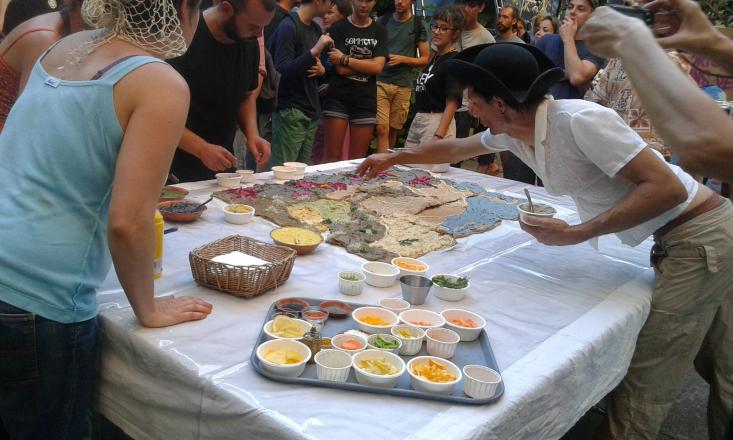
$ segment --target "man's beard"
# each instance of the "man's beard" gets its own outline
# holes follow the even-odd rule
[[[257,37],[241,37],[239,36],[236,24],[236,16],[231,16],[225,23],[223,29],[226,36],[230,39],[234,41],[246,42],[253,41],[257,39]]]
[[[497,31],[501,32],[501,33],[505,32],[511,28],[507,26],[505,27],[504,25],[500,24],[497,23]]]

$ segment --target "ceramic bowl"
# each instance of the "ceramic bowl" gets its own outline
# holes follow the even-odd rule
[[[257,348],[256,355],[265,370],[273,374],[284,377],[296,377],[302,374],[311,355],[311,350],[304,344],[295,340],[281,339],[277,339],[264,342]],[[265,355],[273,350],[287,350],[296,352],[302,360],[296,363],[282,365],[271,362],[265,359]]]
[[[308,229],[303,228],[291,227],[282,227],[280,228],[275,228],[270,232],[270,236],[273,241],[274,242],[279,245],[288,247],[295,250],[298,255],[305,255],[310,253],[314,251],[323,241],[322,236],[316,232]],[[307,233],[314,234],[313,237],[318,236],[318,242],[311,244],[298,244],[282,241],[276,237],[278,236],[278,232],[286,229],[299,229],[303,231],[307,231]]]
[[[391,328],[399,322],[398,316],[388,310],[378,307],[360,307],[351,313],[351,317],[356,321],[356,328],[368,334],[381,333],[389,333],[389,329]],[[388,324],[380,325],[368,324],[360,319],[368,316],[379,318]]]
[[[365,262],[361,267],[364,274],[366,283],[375,287],[388,287],[393,285],[400,273],[399,269],[393,265],[381,262]]]
[[[470,397],[477,399],[487,399],[493,397],[496,393],[496,391],[502,381],[502,378],[500,373],[488,367],[480,365],[467,365],[463,367],[464,383],[464,393]]]
[[[173,200],[171,201],[161,202],[157,204],[157,208],[165,220],[171,222],[178,222],[183,223],[192,222],[200,218],[203,213],[207,208],[205,205],[200,207],[195,211],[190,211],[194,208],[201,204],[200,203],[194,202]],[[188,212],[175,212],[174,209],[179,210],[182,208],[188,209]]]
[[[225,220],[229,223],[236,224],[243,224],[247,223],[251,221],[255,214],[255,208],[251,206],[243,204],[231,204],[222,208],[225,216]],[[235,212],[235,210],[244,211],[249,210],[246,212]]]
[[[307,164],[299,162],[287,162],[283,163],[284,166],[292,168],[296,170],[296,177],[294,178],[302,179],[304,176],[307,166]]]
[[[429,355],[445,359],[449,359],[453,357],[459,342],[461,340],[459,335],[455,331],[445,328],[431,328],[426,330],[426,349]]]
[[[269,338],[273,339],[296,340],[301,339],[306,332],[310,331],[312,325],[306,321],[299,319],[293,319],[303,333],[300,336],[287,338],[285,337],[278,336],[272,333],[272,326],[274,319],[266,323],[263,329],[265,333]]]
[[[459,335],[461,341],[467,342],[476,340],[487,323],[480,315],[466,310],[458,309],[448,309],[441,312],[441,316],[446,320],[445,327],[454,331]],[[478,326],[474,327],[470,327],[451,321],[455,320],[471,320]]]
[[[396,257],[391,260],[391,264],[398,268],[400,271],[400,276],[411,275],[425,275],[429,268],[428,264],[421,260],[405,257]],[[402,266],[414,266],[414,268],[406,267]]]
[[[303,311],[308,309],[311,307],[309,303],[302,299],[298,298],[284,298],[275,302],[275,309],[279,311],[289,313],[293,313],[299,316]]]
[[[159,198],[159,202],[169,201],[174,200],[179,200],[185,198],[185,196],[189,194],[189,191],[183,188],[174,186],[164,186],[161,191],[161,194]]]
[[[451,394],[456,384],[461,381],[462,377],[461,370],[453,363],[444,359],[432,356],[419,356],[410,360],[407,364],[406,368],[411,377],[411,385],[415,390],[428,393],[441,394]],[[416,374],[413,370],[418,365],[427,364],[430,360],[443,366],[455,379],[448,382],[432,382]]]
[[[391,334],[398,338],[402,341],[402,345],[400,349],[399,354],[408,356],[412,356],[416,354],[421,350],[425,332],[423,329],[409,325],[402,324],[394,326],[391,330]],[[405,335],[406,332],[409,336]]]
[[[410,308],[410,303],[402,299],[396,298],[384,298],[379,301],[380,307],[384,308],[398,314]]]
[[[461,277],[447,274],[436,274],[431,279],[434,284],[432,291],[434,295],[441,300],[453,302],[462,300],[465,296],[470,286],[470,281],[465,288],[452,288],[440,286],[439,284],[435,283],[435,278],[441,276],[453,282],[457,281]]]
[[[282,180],[286,180],[295,179],[299,175],[298,171],[294,168],[285,166],[275,166],[271,168],[275,179]]]
[[[367,345],[366,339],[356,335],[344,333],[336,335],[331,338],[331,343],[333,348],[342,351],[351,355],[353,355],[366,349]],[[343,342],[344,343],[348,341],[353,341],[359,344],[358,348],[352,349],[342,347]]]
[[[241,176],[236,173],[217,173],[215,176],[217,180],[218,186],[226,188],[231,188],[238,187],[241,182]]]
[[[542,217],[546,218],[553,217],[556,213],[555,208],[546,204],[540,203],[533,203],[534,211],[530,211],[529,203],[525,203],[518,205],[517,210],[518,208],[520,221],[529,225],[532,225],[532,217]]]
[[[421,328],[424,330],[441,327],[445,324],[445,319],[439,314],[428,310],[416,309],[410,309],[399,314],[399,318],[402,323]]]
[[[236,174],[238,174],[241,178],[241,183],[250,183],[254,181],[254,173],[256,173],[252,170],[242,169],[244,170],[236,170]]]
[[[319,307],[329,313],[329,317],[332,318],[339,319],[348,317],[352,310],[350,306],[345,303],[341,301],[333,300],[328,300],[320,303]]]
[[[397,315],[390,311],[379,307],[374,307],[368,306],[355,309],[352,313],[352,318],[356,321],[357,327],[360,331],[368,334],[385,333],[389,333],[390,328],[398,323],[399,319]],[[376,317],[387,323],[384,325],[376,325],[366,323],[360,320],[366,317]]]
[[[352,271],[343,271],[338,273],[339,283],[339,290],[343,295],[355,296],[361,294],[365,280],[365,275],[361,273]],[[351,278],[353,279],[346,279]]]
[[[323,380],[337,382],[345,382],[348,378],[350,370],[353,364],[351,355],[343,351],[332,349],[318,351],[314,357],[314,361],[316,365],[316,371],[318,379]]]
[[[401,339],[394,336],[390,334],[371,334],[367,339],[367,345],[368,349],[373,349],[387,351],[398,355],[402,345]],[[393,348],[381,348],[373,344],[379,336],[380,337],[384,340],[389,341],[394,341],[397,343],[397,347]]]
[[[390,388],[394,387],[406,369],[404,361],[398,356],[389,352],[381,350],[367,350],[357,353],[353,357],[353,366],[355,373],[357,382],[363,385]],[[367,372],[359,366],[362,361],[370,360],[371,359],[378,359],[391,364],[397,369],[397,372],[389,375],[379,375]]]

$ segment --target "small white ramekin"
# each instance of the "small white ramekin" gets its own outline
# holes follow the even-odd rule
[[[462,368],[464,379],[464,393],[470,397],[477,399],[486,399],[494,396],[499,385],[502,381],[501,374],[494,370],[488,367],[480,365],[467,365]]]
[[[417,354],[421,349],[423,340],[426,332],[421,328],[403,324],[394,326],[391,330],[391,334],[401,340],[402,344],[399,350],[399,354],[402,355],[411,356]],[[414,337],[407,338],[399,334],[401,330],[406,330]]]
[[[353,364],[351,355],[350,354],[340,350],[329,349],[320,351],[313,357],[317,367],[317,377],[321,380],[337,382],[345,382],[348,378],[350,370]]]
[[[431,328],[426,330],[426,335],[427,345],[426,349],[429,355],[445,359],[449,359],[453,357],[461,337],[452,330],[445,328]]]

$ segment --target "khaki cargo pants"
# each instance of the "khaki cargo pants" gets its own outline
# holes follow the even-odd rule
[[[691,363],[710,386],[708,406],[709,439],[721,439],[733,412],[733,208],[727,200],[724,204],[681,225],[665,235],[655,247],[667,253],[655,266],[656,279],[650,314],[640,333],[630,367],[623,381],[612,393],[609,402],[607,431],[602,435],[616,439],[655,439],[668,410],[681,389],[683,379]]]

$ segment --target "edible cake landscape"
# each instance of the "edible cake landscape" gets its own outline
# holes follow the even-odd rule
[[[522,200],[487,191],[479,185],[436,178],[426,171],[393,169],[382,173],[374,180],[366,180],[349,170],[328,174],[316,174],[281,184],[260,184],[245,188],[236,188],[215,192],[214,196],[228,203],[242,203],[255,207],[256,214],[280,226],[299,226],[327,234],[326,242],[346,248],[348,252],[373,261],[388,261],[397,256],[417,258],[431,252],[451,248],[458,238],[487,231],[495,227],[503,220],[516,220],[518,216],[517,206]]]

